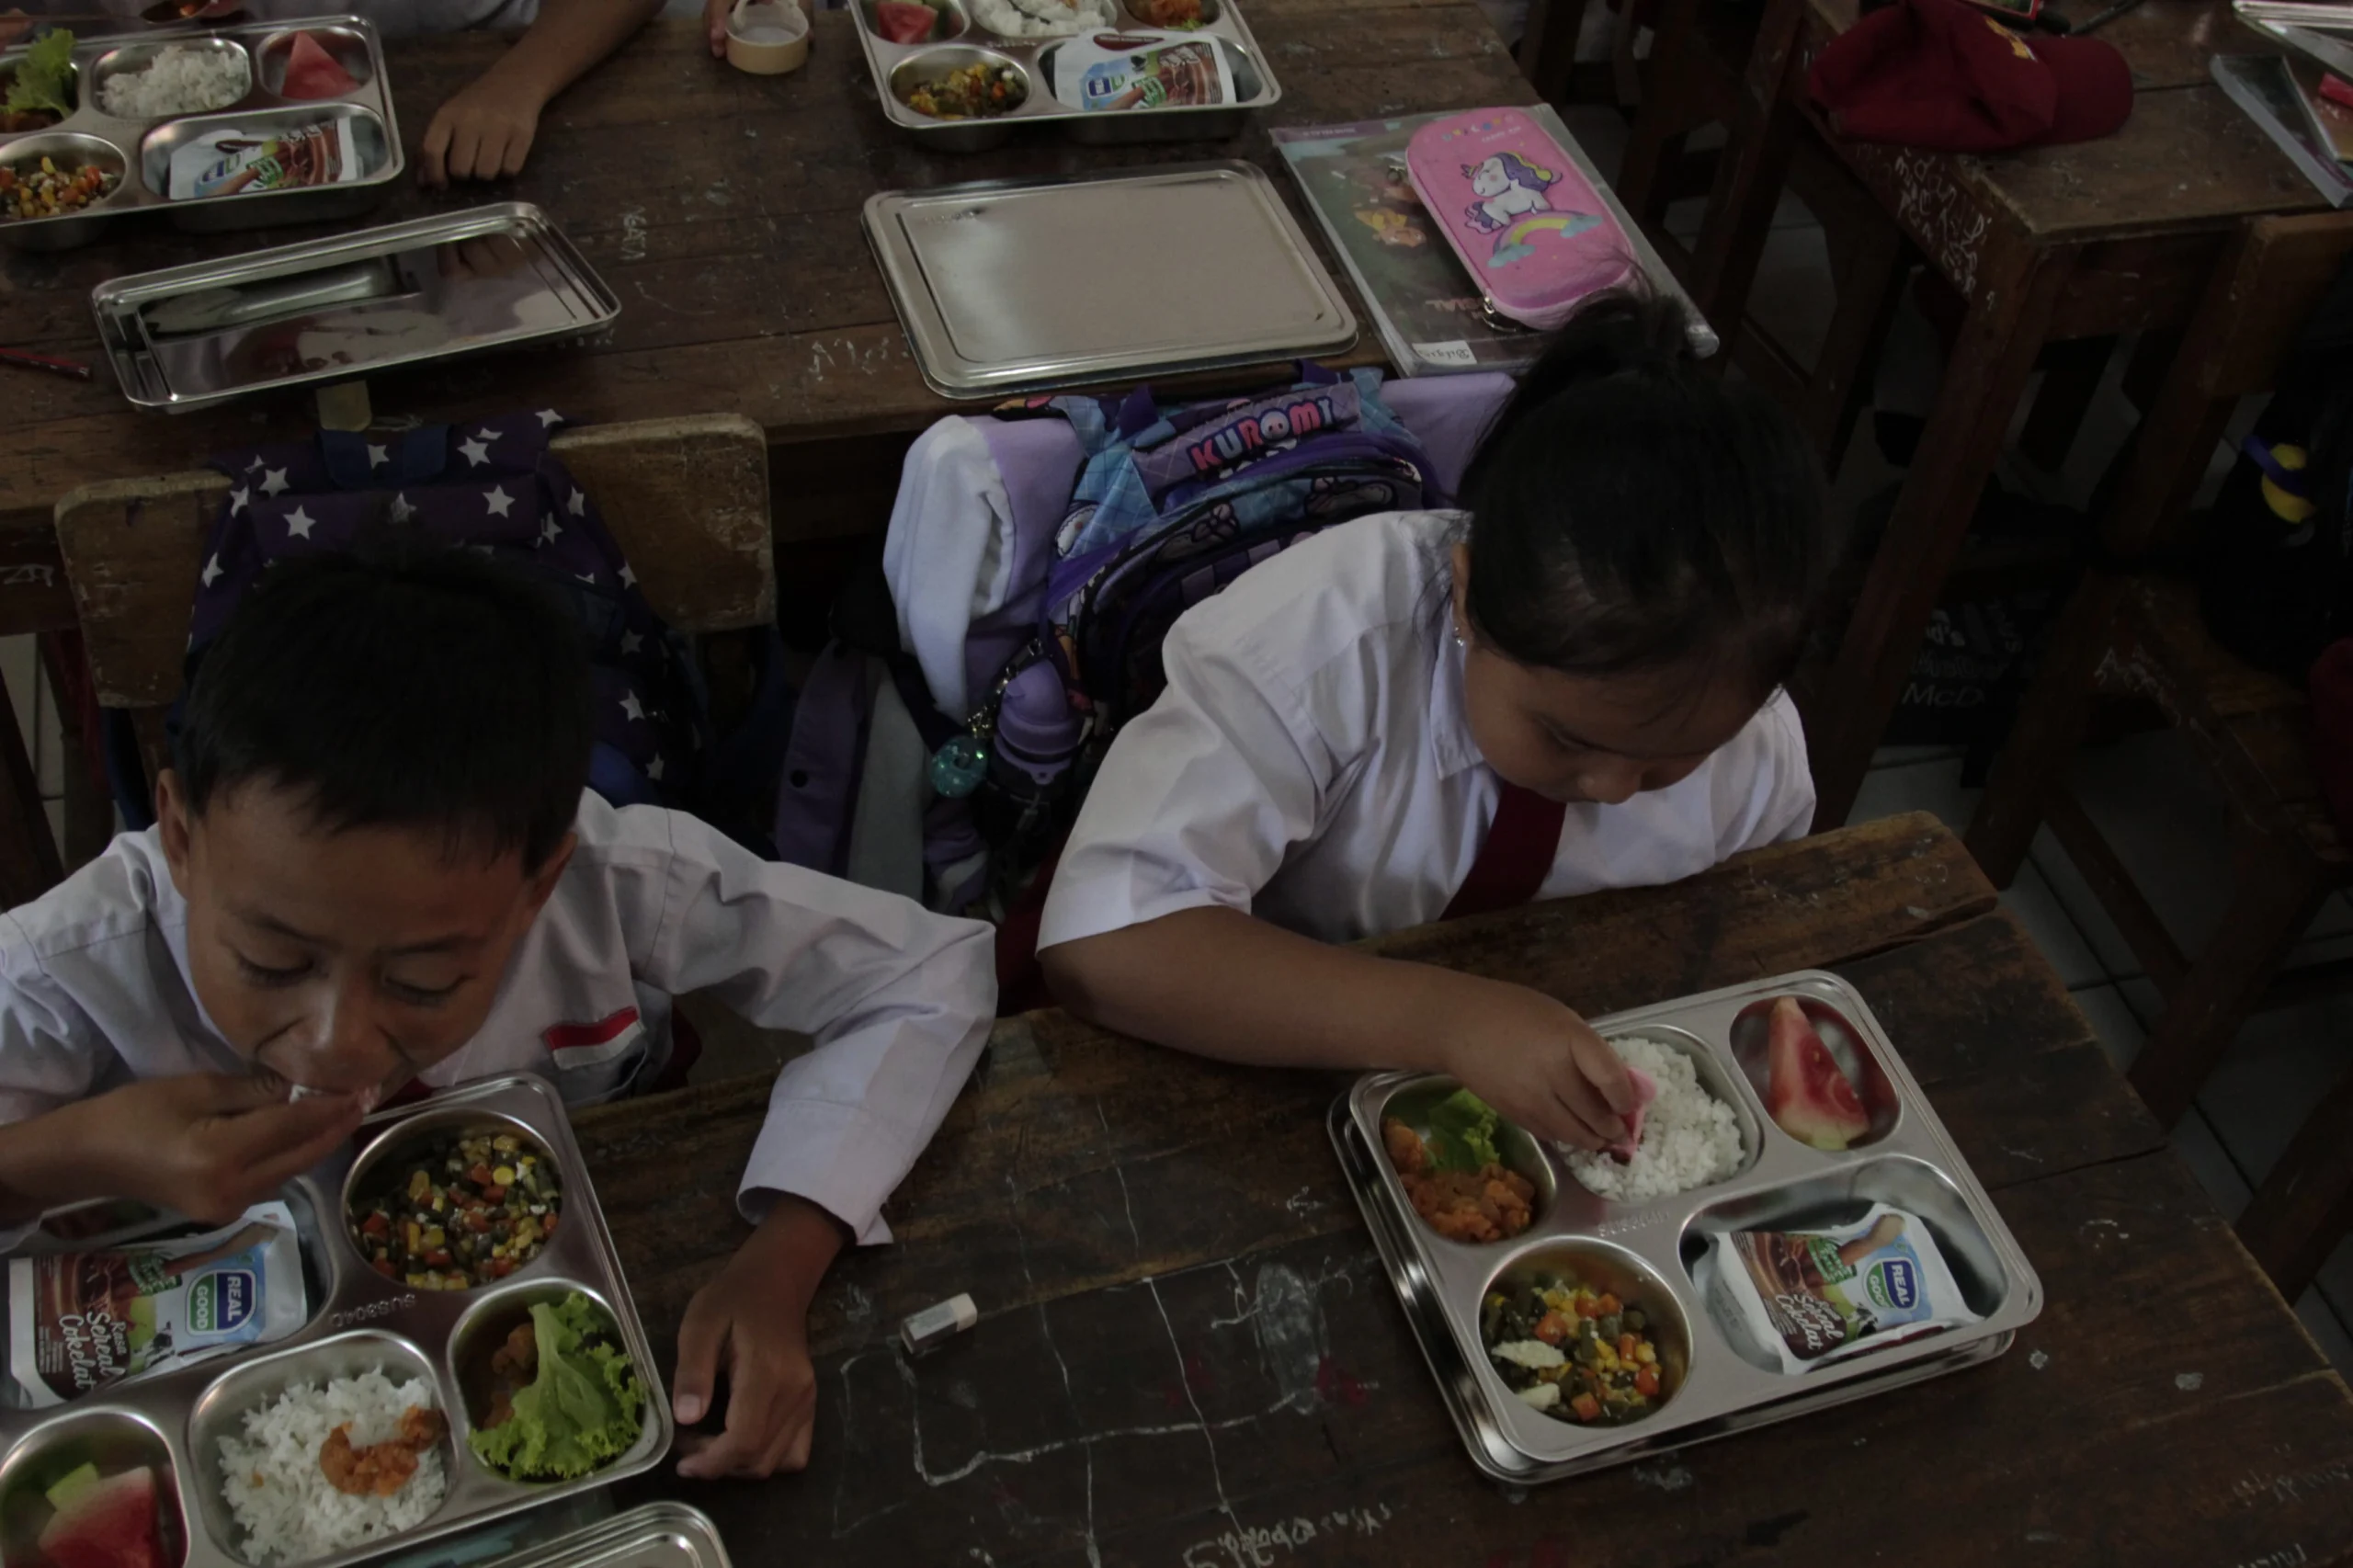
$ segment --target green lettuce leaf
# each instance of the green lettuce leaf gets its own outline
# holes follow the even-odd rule
[[[535,1381],[513,1396],[514,1415],[499,1426],[473,1431],[469,1443],[477,1458],[499,1472],[519,1480],[559,1480],[585,1476],[629,1451],[642,1430],[644,1392],[627,1357],[613,1344],[602,1317],[585,1297],[575,1292],[555,1304],[541,1302],[530,1308],[538,1353]]]
[[[1434,1166],[1441,1170],[1475,1171],[1489,1164],[1502,1162],[1495,1140],[1501,1121],[1494,1109],[1468,1090],[1458,1090],[1432,1108],[1428,1117],[1429,1134],[1427,1140]]]
[[[70,91],[74,35],[63,29],[52,29],[40,37],[16,63],[4,108],[10,113],[52,112],[63,118],[71,113]]]

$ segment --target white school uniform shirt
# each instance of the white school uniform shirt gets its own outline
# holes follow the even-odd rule
[[[1450,544],[1461,517],[1449,513],[1391,513],[1336,526],[1256,567],[1178,619],[1164,642],[1166,691],[1120,733],[1088,791],[1041,915],[1040,949],[1201,906],[1233,907],[1324,941],[1348,941],[1438,918],[1468,876],[1495,811],[1500,790],[1464,722],[1462,649],[1452,639]],[[1815,801],[1795,708],[1779,694],[1685,780],[1618,804],[1570,804],[1540,898],[1677,881],[1748,848],[1803,835]]]
[[[814,1035],[815,1048],[783,1067],[738,1192],[745,1218],[756,1220],[774,1194],[795,1193],[833,1213],[865,1244],[890,1240],[880,1210],[935,1131],[972,1070],[993,1021],[995,986],[991,929],[805,869],[762,860],[689,815],[644,805],[617,810],[585,793],[572,861],[513,956],[485,1022],[469,1043],[420,1075],[431,1088],[513,1073],[540,1074],[575,1108],[616,1097],[656,1075],[669,1057],[669,996],[706,989],[756,1024]],[[188,981],[187,904],[174,886],[155,832],[120,835],[105,854],[40,900],[0,916],[0,1122],[28,1117],[136,1078],[248,1069],[210,1022]]]

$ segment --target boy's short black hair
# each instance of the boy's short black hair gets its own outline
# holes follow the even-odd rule
[[[527,873],[541,868],[573,826],[587,775],[593,735],[591,674],[580,622],[547,588],[472,551],[442,547],[404,533],[366,537],[351,553],[299,558],[274,564],[247,591],[198,663],[171,753],[188,810],[199,816],[219,793],[255,780],[309,794],[317,820],[331,831],[374,825],[441,825],[452,846],[495,857],[518,849]]]
[[[1790,676],[1803,648],[1836,551],[1816,460],[1794,418],[1756,387],[1712,372],[1691,350],[1688,312],[1673,300],[1619,293],[1592,301],[1560,330],[1485,434],[1461,489],[1471,520],[1467,608],[1479,632],[1508,658],[1526,665],[1599,676],[1698,662],[1746,683],[1761,699]]]

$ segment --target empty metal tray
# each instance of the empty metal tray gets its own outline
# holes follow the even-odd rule
[[[1336,351],[1355,342],[1357,320],[1266,176],[1249,163],[1216,162],[1104,176],[985,182],[877,195],[865,204],[865,228],[926,380],[945,396],[973,397],[1090,381],[1146,371],[1190,370]]]
[[[619,301],[540,208],[525,203],[503,203],[111,280],[90,296],[102,340],[124,393],[135,405],[177,411],[204,407],[241,394],[319,382],[600,329],[619,315]]]

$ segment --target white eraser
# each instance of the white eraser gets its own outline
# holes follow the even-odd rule
[[[917,1354],[957,1334],[969,1330],[977,1323],[977,1308],[969,1294],[959,1294],[951,1299],[937,1303],[905,1318],[901,1326],[901,1340],[910,1354]]]

